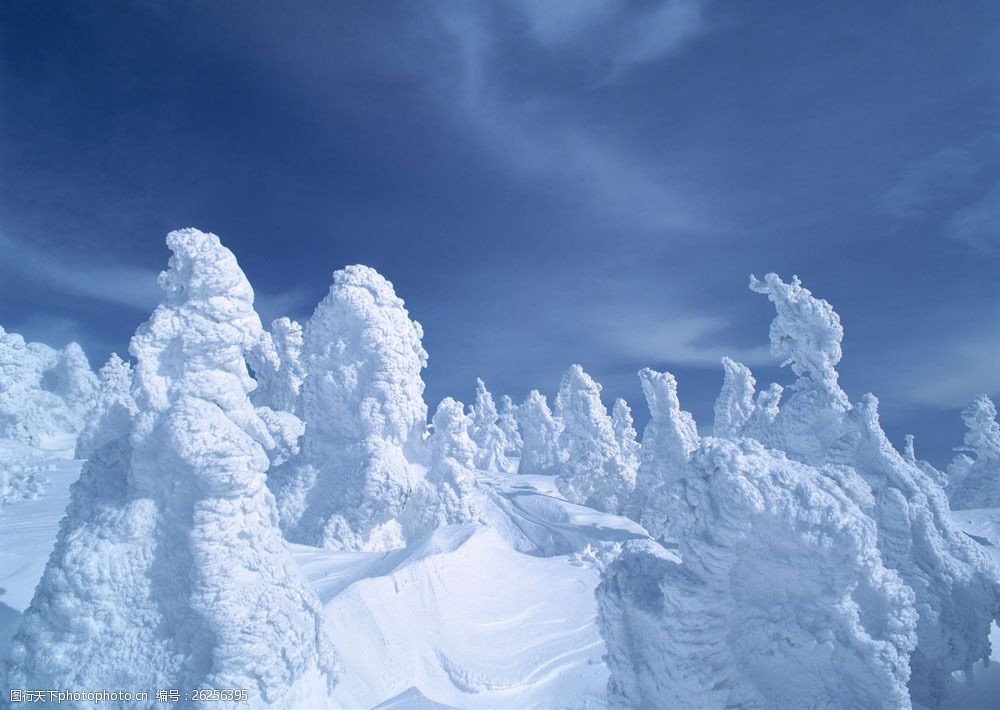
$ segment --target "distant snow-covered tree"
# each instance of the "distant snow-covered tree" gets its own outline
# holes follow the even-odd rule
[[[637,432],[634,426],[634,420],[628,403],[623,398],[617,398],[611,411],[612,426],[624,464],[632,472],[631,477],[635,477],[640,461],[640,445],[637,439]]]
[[[724,379],[722,388],[715,404],[714,436],[722,438],[735,439],[745,436],[758,439],[773,422],[777,415],[783,388],[777,384],[773,384],[767,389],[756,393],[756,382],[749,368],[727,357],[723,357]]]
[[[555,413],[564,426],[560,436],[560,446],[565,452],[567,459],[559,464],[556,483],[560,491],[568,500],[607,512],[621,513],[636,486],[635,472],[630,470],[623,459],[607,409],[601,400],[601,386],[586,373],[580,365],[572,365],[563,376],[556,400]]]
[[[469,433],[476,446],[476,467],[481,470],[508,471],[510,467],[506,455],[508,443],[504,430],[499,426],[499,416],[492,396],[482,379],[477,378],[476,387],[475,404],[472,409]]]
[[[964,438],[964,446],[949,467],[949,481],[948,492],[952,509],[957,510],[1000,507],[1000,426],[997,422],[997,410],[988,396],[984,394],[978,396],[961,414],[967,429]]]
[[[475,457],[477,449],[468,432],[470,423],[463,404],[446,397],[439,405],[432,419],[432,430],[429,442],[430,458],[427,474],[408,503],[404,518],[408,532],[415,535],[425,533],[444,525],[474,522],[481,518],[476,498]]]
[[[249,707],[325,707],[336,676],[336,656],[324,632],[320,604],[298,570],[279,531],[273,499],[265,487],[266,449],[273,445],[248,396],[253,387],[244,358],[262,332],[250,286],[231,253],[212,235],[188,229],[170,233],[166,240],[174,256],[158,281],[165,292],[163,301],[132,339],[130,351],[136,360],[133,389],[135,414],[124,401],[103,409],[104,432],[76,484],[43,578],[12,642],[7,680],[10,687],[75,689],[244,688],[250,691]]]
[[[843,331],[838,316],[828,302],[816,298],[795,279],[787,284],[773,273],[761,280],[751,277],[751,289],[768,296],[778,313],[771,327],[771,348],[798,376],[770,426],[759,436],[768,447],[785,452],[790,458],[814,467],[852,469],[866,482],[875,503],[866,511],[876,520],[879,546],[886,567],[895,571],[915,593],[918,615],[916,648],[912,654],[910,689],[915,702],[935,706],[952,683],[952,672],[971,669],[974,663],[990,657],[989,632],[992,621],[1000,611],[1000,585],[993,562],[977,544],[954,527],[945,493],[929,474],[894,450],[879,423],[877,398],[869,394],[853,407],[839,385],[835,367],[840,360]]]
[[[285,316],[272,321],[270,331],[264,331],[259,342],[250,355],[250,364],[254,368],[257,387],[252,396],[252,401],[258,405],[266,406],[276,411],[285,411],[301,416],[300,391],[306,374],[302,363],[303,329],[299,323]]]
[[[131,391],[133,374],[131,366],[128,362],[122,360],[117,353],[113,353],[99,371],[99,386],[95,405],[88,417],[87,423],[77,439],[75,459],[87,459],[96,450],[107,443],[108,437],[117,436],[124,426],[108,426],[107,417],[119,417],[126,421],[135,413],[135,404]]]
[[[917,616],[913,593],[880,560],[875,522],[862,510],[873,503],[864,483],[855,476],[822,472],[768,450],[754,440],[703,439],[677,479],[680,504],[675,507],[679,559],[651,541],[628,543],[622,555],[607,569],[597,590],[599,624],[607,649],[610,705],[640,708],[773,707],[908,707],[908,657],[915,644]]]
[[[406,544],[398,519],[418,480],[409,460],[421,457],[427,410],[423,398],[421,371],[427,364],[420,324],[410,319],[402,300],[396,296],[391,283],[369,267],[355,265],[336,272],[329,292],[305,326],[302,359],[307,373],[302,388],[302,415],[306,424],[301,455],[285,476],[268,477],[283,512],[283,523],[291,540],[333,549],[386,550]]]
[[[692,454],[698,447],[700,440],[695,422],[691,414],[681,409],[677,391],[677,381],[671,373],[660,373],[647,368],[638,373],[651,417],[643,432],[640,463],[634,495],[627,510],[630,516],[643,524],[654,538],[671,537],[669,529],[676,484]]]
[[[554,418],[544,395],[533,389],[516,411],[516,415],[523,442],[518,469],[518,474],[553,474],[559,463],[559,438],[562,428],[561,423]]]
[[[98,386],[97,376],[91,371],[85,355],[79,345],[71,343],[60,351],[43,344],[26,342],[20,335],[7,332],[0,328],[0,437],[33,444],[54,436],[77,434],[83,427],[87,414],[94,403]]]
[[[523,440],[519,430],[517,418],[517,407],[508,395],[502,395],[500,399],[500,405],[498,419],[498,424],[504,435],[506,444],[505,455],[508,460],[520,457],[523,444]]]

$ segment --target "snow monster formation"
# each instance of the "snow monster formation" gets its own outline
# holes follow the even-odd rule
[[[498,425],[503,433],[506,444],[505,455],[510,463],[511,459],[520,457],[523,444],[523,440],[519,430],[517,418],[517,408],[510,396],[505,394],[501,396],[498,418]],[[509,466],[509,470],[513,471],[513,466]]]
[[[680,409],[672,376],[646,370],[640,373],[652,416],[644,434],[639,482],[644,520],[654,537],[678,541],[681,563],[653,543],[632,544],[608,572],[599,589],[600,622],[608,645],[611,696],[624,705],[690,707],[723,705],[762,706],[899,707],[913,700],[932,707],[940,703],[958,669],[970,673],[975,662],[989,657],[988,631],[1000,608],[997,570],[976,543],[953,527],[944,492],[926,472],[892,448],[878,422],[876,399],[869,394],[853,407],[836,381],[843,331],[835,311],[795,281],[787,285],[771,273],[762,281],[751,279],[751,289],[769,295],[778,313],[771,327],[771,348],[798,377],[779,407],[782,390],[774,386],[754,396],[755,381],[747,368],[724,360],[726,377],[716,408],[715,436],[699,439],[692,418]]]
[[[772,273],[761,280],[751,278],[751,290],[767,295],[778,311],[770,330],[772,354],[783,358],[797,376],[761,443],[786,453],[789,458],[814,466],[827,465],[852,469],[868,484],[875,503],[869,512],[877,524],[879,549],[886,567],[896,571],[915,594],[918,615],[917,646],[911,657],[911,695],[916,702],[936,705],[953,682],[951,675],[956,670],[971,674],[975,663],[990,657],[988,636],[992,620],[1000,614],[1000,585],[997,572],[986,552],[953,525],[945,492],[926,472],[893,449],[879,423],[876,398],[869,393],[854,407],[838,384],[835,367],[840,360],[843,329],[830,304],[813,296],[796,278],[787,284]]]
[[[556,482],[559,490],[568,500],[606,512],[621,513],[636,486],[635,472],[626,465],[616,437],[611,418],[601,400],[601,387],[577,364],[570,367],[562,378],[556,401],[556,416],[562,422],[563,428],[560,437],[560,448],[565,451],[566,460],[559,464]]]
[[[233,707],[323,707],[336,678],[337,658],[323,631],[320,605],[293,562],[279,529],[273,499],[265,485],[269,435],[248,397],[254,385],[243,359],[262,332],[251,288],[233,256],[215,236],[187,228],[167,235],[172,255],[168,269],[159,276],[165,299],[131,340],[130,352],[136,360],[133,388],[135,414],[124,401],[103,408],[97,445],[76,484],[49,562],[12,643],[6,672],[8,687],[88,689],[246,688],[250,702],[221,703]]]
[[[832,475],[789,460],[748,438],[735,442],[710,437],[702,442],[677,485],[684,504],[675,508],[681,562],[653,542],[632,542],[607,570],[598,589],[599,624],[607,645],[611,706],[679,708],[734,707],[759,708],[845,707],[850,708],[907,706],[908,654],[914,646],[916,621],[911,591],[883,566],[877,550],[875,525]]]
[[[967,429],[960,452],[948,468],[948,493],[952,509],[957,510],[1000,507],[1000,426],[997,422],[997,410],[987,395],[979,395],[961,414]]]
[[[79,345],[72,342],[60,351],[41,343],[27,342],[18,334],[5,332],[0,326],[0,437],[31,444],[38,444],[53,436],[77,434],[83,427],[87,413],[94,404],[98,386],[98,380]]]
[[[560,461],[558,443],[562,428],[560,422],[555,419],[547,403],[546,397],[536,390],[532,390],[521,405],[516,411],[518,426],[522,439],[521,455],[517,472],[521,474],[550,474],[554,473]]]
[[[630,471],[629,478],[635,478],[639,467],[641,447],[637,439],[637,432],[634,426],[634,421],[631,410],[627,402],[621,398],[617,398],[612,408],[611,417],[613,430],[625,467]]]
[[[476,447],[476,467],[481,470],[507,472],[511,469],[507,456],[509,445],[505,431],[499,426],[499,416],[492,396],[482,379],[477,377],[475,403],[471,412],[469,434]]]
[[[336,272],[328,295],[319,304],[305,327],[302,359],[306,374],[302,389],[302,413],[306,426],[301,453],[285,474],[272,479],[287,536],[294,541],[332,549],[380,551],[404,546],[405,536],[398,520],[420,476],[410,462],[422,462],[425,457],[423,437],[427,414],[421,370],[427,365],[420,324],[410,319],[401,299],[396,296],[391,283],[369,267],[355,265]]]
[[[480,513],[476,497],[475,459],[477,448],[468,433],[470,423],[463,404],[449,397],[440,403],[432,419],[432,431],[429,439],[430,459],[425,478],[420,482],[408,503],[402,519],[408,538],[422,535],[445,525],[470,523],[480,520]]]
[[[683,473],[688,461],[700,442],[696,424],[691,414],[681,409],[677,391],[677,382],[672,374],[658,372],[646,368],[638,373],[651,417],[643,432],[640,464],[637,476],[635,492],[627,512],[634,519],[641,522],[654,539],[664,540],[670,536],[669,521],[673,514],[676,482]]]

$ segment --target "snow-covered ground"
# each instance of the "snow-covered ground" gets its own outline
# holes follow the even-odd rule
[[[556,493],[553,477],[495,475],[485,481],[482,506],[494,526],[456,525],[444,527],[402,549],[386,553],[339,552],[292,544],[293,555],[324,604],[327,627],[341,655],[344,673],[333,698],[345,707],[603,707],[608,673],[602,659],[605,648],[596,624],[595,588],[599,580],[601,562],[620,542],[645,535],[633,521],[568,503]],[[15,502],[0,511],[0,656],[4,656],[16,624],[42,574],[80,464],[58,451],[49,458],[46,493],[38,499]]]

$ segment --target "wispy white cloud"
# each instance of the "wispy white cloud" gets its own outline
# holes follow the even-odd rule
[[[957,145],[946,147],[914,161],[903,170],[896,181],[884,194],[879,206],[883,213],[893,218],[906,220],[920,218],[928,212],[929,207],[941,199],[942,195],[961,188],[974,179],[979,168],[978,151],[971,145]]]
[[[577,0],[573,2],[561,2],[530,0],[518,0],[508,5],[518,9],[526,19],[536,40],[547,48],[585,53],[591,61],[598,60],[607,65],[607,80],[618,78],[634,67],[662,58],[680,50],[686,43],[704,30],[704,3],[700,0],[668,0],[650,3],[640,3],[629,0]]]
[[[61,293],[135,308],[139,310],[151,310],[159,300],[159,291],[156,280],[158,271],[116,262],[113,254],[102,247],[102,253],[83,254],[54,249],[45,249],[22,242],[0,233],[0,273],[21,277],[36,283],[43,283]]]
[[[944,408],[957,408],[965,406],[977,395],[984,392],[992,395],[1000,393],[1000,368],[996,367],[1000,349],[1000,318],[987,316],[974,326],[954,328],[949,332],[941,324],[934,325],[935,337],[927,340],[925,332],[912,339],[897,342],[888,347],[883,357],[864,363],[870,380],[877,383],[877,393],[896,403]],[[999,314],[998,304],[985,304],[984,310]]]
[[[766,344],[750,347],[740,347],[725,343],[724,333],[733,325],[721,317],[701,314],[690,311],[666,314],[634,313],[624,317],[620,314],[593,324],[594,330],[599,333],[606,352],[614,357],[632,361],[702,368],[718,368],[722,356],[728,356],[750,366],[777,364]]]
[[[614,215],[624,226],[649,230],[677,228],[704,228],[713,221],[669,174],[669,167],[595,132],[573,109],[545,92],[518,94],[508,90],[498,69],[500,62],[496,24],[477,5],[439,4],[441,24],[453,43],[456,59],[448,76],[434,75],[431,81],[440,95],[475,132],[480,143],[513,169],[538,176],[580,195],[587,208]],[[701,2],[673,0],[638,9],[628,2],[594,3],[518,3],[536,40],[554,52],[579,50],[609,52],[608,60],[619,75],[626,67],[650,62],[673,53],[702,31]]]
[[[901,173],[898,180],[882,197],[879,209],[890,218],[905,222],[927,221],[940,227],[941,233],[945,238],[962,243],[982,253],[998,253],[1000,249],[1000,182],[997,178],[1000,170],[1000,136],[985,135],[962,144],[945,147],[913,162]]]
[[[997,182],[977,201],[955,212],[944,226],[944,233],[947,238],[964,243],[981,252],[994,253],[1000,251],[1000,182]]]

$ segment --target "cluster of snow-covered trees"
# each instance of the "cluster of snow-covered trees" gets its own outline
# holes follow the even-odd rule
[[[113,355],[96,376],[75,343],[59,352],[0,330],[0,437],[32,443],[60,434],[77,435],[76,456],[86,460],[48,565],[11,647],[6,679],[15,687],[247,687],[262,707],[321,707],[338,674],[337,656],[323,629],[319,604],[290,557],[288,541],[339,550],[384,551],[404,546],[443,525],[485,522],[483,489],[496,475],[549,474],[566,500],[641,522],[651,539],[629,544],[605,571],[597,596],[614,704],[648,707],[763,706],[901,706],[937,702],[958,672],[989,656],[988,630],[1000,611],[998,573],[976,543],[953,528],[948,507],[1000,507],[1000,430],[992,402],[982,396],[962,414],[969,431],[947,477],[914,455],[911,439],[902,455],[886,440],[872,394],[853,405],[837,382],[843,332],[836,312],[795,280],[751,279],[751,288],[774,302],[771,348],[797,376],[793,384],[759,389],[749,368],[727,358],[711,436],[704,436],[680,403],[674,376],[645,368],[638,374],[651,416],[639,443],[629,404],[619,398],[608,413],[600,385],[577,364],[565,371],[551,409],[545,396],[533,389],[519,406],[505,395],[497,402],[479,379],[471,408],[445,397],[429,421],[421,371],[428,365],[422,332],[389,282],[368,266],[350,266],[335,273],[329,292],[304,324],[280,317],[265,331],[253,307],[253,291],[231,252],[213,235],[187,228],[166,237],[173,256],[160,278],[164,300],[130,342],[131,364]]]
[[[676,557],[652,543],[631,543],[607,571],[598,590],[601,628],[608,645],[611,700],[636,707],[900,707],[913,700],[936,706],[958,670],[970,673],[975,662],[989,658],[989,629],[1000,613],[1000,584],[989,556],[953,525],[945,492],[930,474],[892,448],[879,424],[876,398],[869,394],[853,406],[837,382],[843,330],[834,309],[795,281],[787,284],[771,273],[763,280],[752,279],[750,288],[769,297],[778,312],[771,326],[771,351],[793,369],[797,381],[783,391],[775,385],[758,393],[750,369],[726,359],[712,437],[700,437],[691,416],[679,408],[674,377],[646,370],[640,373],[652,416],[643,437],[635,510],[653,536],[677,543]],[[994,432],[978,409],[967,445],[980,455]]]

